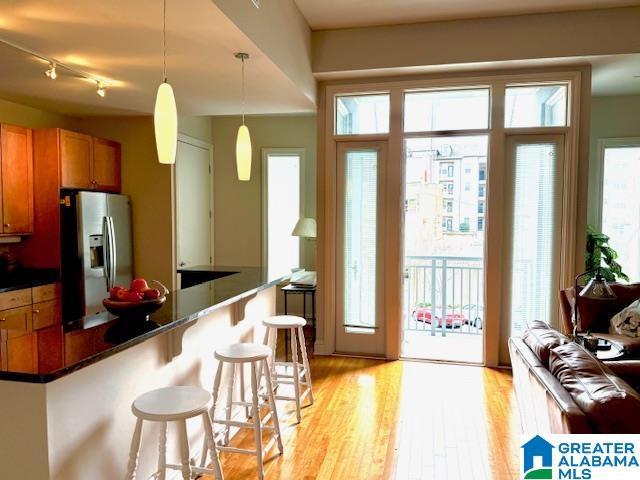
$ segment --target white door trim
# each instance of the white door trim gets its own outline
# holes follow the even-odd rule
[[[209,154],[210,184],[210,205],[211,219],[210,223],[211,233],[211,251],[212,265],[215,261],[214,248],[215,243],[214,230],[214,220],[213,216],[214,208],[214,167],[213,144],[190,136],[182,133],[178,133],[178,142],[180,142],[208,150]],[[176,181],[176,164],[171,165],[171,182],[172,226],[172,283],[171,290],[174,291],[179,287],[179,280],[177,272],[178,235],[177,234],[177,191],[178,187]]]

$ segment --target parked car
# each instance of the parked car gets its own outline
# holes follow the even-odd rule
[[[465,324],[469,323],[469,321],[462,313],[447,313],[445,316],[445,324],[447,328],[458,328]],[[431,307],[415,307],[412,313],[413,320],[431,324],[432,322],[432,318]],[[441,327],[443,322],[440,317],[436,315],[435,322],[436,327]]]

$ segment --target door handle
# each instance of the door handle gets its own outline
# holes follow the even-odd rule
[[[103,219],[103,228],[102,239],[104,255],[103,262],[104,274],[106,281],[106,287],[108,291],[111,287],[110,283],[111,275],[111,256],[110,247],[108,217],[105,216]]]
[[[111,262],[110,269],[110,277],[111,287],[115,286],[117,267],[117,248],[115,240],[115,230],[113,222],[113,218],[110,215],[108,218],[109,226],[110,258]]]

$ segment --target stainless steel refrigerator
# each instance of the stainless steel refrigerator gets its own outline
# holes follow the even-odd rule
[[[132,246],[130,203],[129,196],[96,192],[63,191],[61,197],[62,282],[63,292],[63,311],[66,318],[70,319],[105,311],[101,301],[108,296],[109,289],[115,285],[122,285],[128,287],[133,277]]]

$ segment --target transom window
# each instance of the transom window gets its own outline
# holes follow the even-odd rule
[[[336,97],[336,106],[335,131],[337,135],[376,134],[389,133],[389,120],[390,98],[389,94],[366,94],[364,95],[345,95]]]

